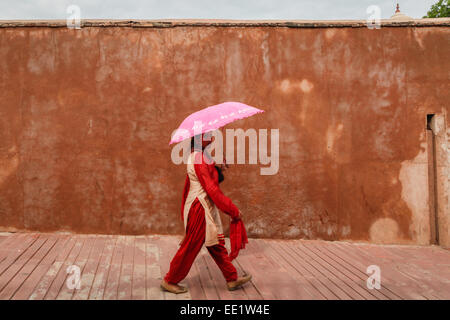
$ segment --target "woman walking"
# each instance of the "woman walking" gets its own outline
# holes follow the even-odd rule
[[[226,281],[228,290],[234,290],[250,280],[252,275],[246,275],[238,277],[236,269],[233,265],[226,249],[220,216],[219,209],[229,215],[234,222],[241,219],[241,213],[231,200],[223,194],[219,187],[219,172],[211,158],[204,150],[210,143],[214,141],[214,137],[210,138],[211,132],[195,136],[191,140],[191,153],[188,160],[187,173],[183,194],[182,213],[185,229],[185,235],[176,254],[170,264],[170,268],[161,283],[161,288],[173,293],[183,293],[188,290],[184,287],[178,285],[187,275],[196,257],[204,244],[221,271]]]

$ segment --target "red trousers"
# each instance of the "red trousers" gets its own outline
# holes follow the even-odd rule
[[[205,213],[204,209],[200,202],[196,199],[191,206],[188,217],[185,237],[170,264],[170,268],[164,279],[167,283],[176,284],[183,280],[187,275],[196,257],[200,251],[204,243],[206,230]],[[212,257],[222,272],[227,282],[237,280],[237,273],[236,269],[231,262],[229,258],[228,253],[224,245],[224,240],[220,240],[219,244],[207,248]]]

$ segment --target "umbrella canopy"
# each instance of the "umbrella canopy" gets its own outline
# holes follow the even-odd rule
[[[190,115],[184,120],[176,131],[175,131],[169,144],[177,143],[194,136],[200,134],[215,130],[237,120],[245,118],[264,111],[242,103],[236,102],[227,102],[205,108]]]

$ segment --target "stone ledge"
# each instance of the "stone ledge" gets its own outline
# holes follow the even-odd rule
[[[162,28],[185,27],[276,27],[299,28],[340,28],[345,27],[360,28],[367,27],[366,20],[214,20],[206,19],[184,20],[135,20],[81,19],[81,28],[92,27],[121,27],[144,28]],[[423,19],[401,20],[381,19],[381,27],[446,27],[450,26],[450,18],[435,18],[433,19]],[[0,28],[35,27],[40,27],[57,28],[66,27],[66,20],[0,20]]]

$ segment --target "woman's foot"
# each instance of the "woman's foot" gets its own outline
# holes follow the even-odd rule
[[[252,276],[249,274],[247,274],[242,277],[240,277],[235,281],[233,281],[227,282],[227,287],[229,291],[233,291],[237,289],[247,282],[251,280]]]
[[[176,284],[172,284],[168,283],[164,280],[163,280],[160,285],[163,290],[176,294],[184,293],[188,291],[187,288],[184,287]]]

